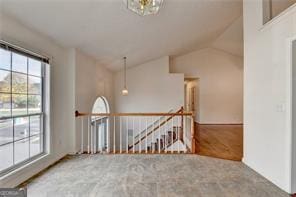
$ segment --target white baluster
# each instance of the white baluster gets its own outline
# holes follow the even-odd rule
[[[134,116],[133,118],[133,131],[132,129],[133,133],[133,143],[132,141],[133,145],[133,153],[135,153],[135,145],[134,138],[135,138],[134,134],[135,124],[134,123],[135,123],[134,119],[136,118]]]
[[[147,139],[147,129],[148,131],[147,124],[148,126],[147,121],[147,116],[146,119],[146,128],[145,126],[146,130],[145,128],[146,132],[146,137],[145,141],[146,147],[146,155],[148,153],[148,149],[147,144],[148,146]]]
[[[119,117],[120,123],[120,155],[122,152],[122,134],[121,136],[122,132],[122,129],[121,116]]]
[[[160,151],[161,147],[160,145],[161,133],[161,129],[160,124],[161,118],[160,116],[159,120],[158,124],[159,122],[158,127],[158,131],[159,135],[158,135],[159,137],[158,140],[159,138],[158,143],[158,151],[160,155]]]
[[[83,126],[84,128],[84,119],[82,115],[81,117],[81,154],[85,153],[84,152],[84,131],[83,133],[84,129]]]
[[[176,133],[177,137],[178,149],[178,153],[180,153],[180,145],[179,132],[179,127],[180,129],[179,125],[180,121],[180,117],[178,115],[177,118],[177,135]]]
[[[126,120],[126,152],[127,154],[129,150],[128,146],[129,148],[129,134],[128,132],[129,128],[128,130],[129,126],[129,119],[127,115]]]
[[[97,117],[95,117],[94,120],[94,135],[93,133],[94,137],[94,153],[96,153],[97,149],[97,145],[96,147],[97,143],[97,139],[96,141],[97,137],[97,121],[96,123]]]
[[[187,135],[186,137],[187,133],[187,116],[185,116],[184,126],[183,135],[183,139],[185,147],[185,153],[187,153]]]
[[[151,149],[152,153],[154,153],[155,146],[154,141],[154,134],[155,130],[154,132],[155,126],[154,121],[155,121],[153,117],[151,117],[152,123],[153,124],[152,127],[152,134],[151,132],[152,137],[150,138],[152,138]],[[153,148],[152,146],[153,144]]]
[[[168,133],[168,123],[166,118],[165,125],[165,141],[164,139],[165,142],[164,143],[165,153],[167,153],[167,145],[166,141],[168,141],[167,137],[168,139],[167,131]]]
[[[90,115],[88,118],[88,146],[87,144],[88,150],[88,154],[90,154]]]
[[[110,132],[109,129],[110,131],[109,124],[109,120],[110,120],[108,116],[106,116],[106,141],[107,139],[106,143],[107,153],[110,153],[111,149],[110,144],[110,139],[109,132]]]
[[[94,126],[92,124],[92,116],[91,118],[91,154],[95,153],[94,152],[93,147],[94,149],[93,145],[94,147],[94,143],[93,141],[94,135],[93,137],[94,133]]]
[[[171,153],[173,153],[174,149],[173,148],[174,138],[173,140],[174,132],[174,116],[172,116],[171,123],[171,128],[172,126],[171,133],[171,146],[170,144],[171,149]]]
[[[141,146],[142,142],[142,126],[141,128],[142,121],[140,120],[142,120],[140,116],[139,118],[139,131],[140,131],[138,135],[139,137],[138,142],[139,140],[139,153],[142,153],[142,144]]]
[[[115,155],[116,151],[116,116],[114,116],[113,119],[114,123],[113,121],[113,152]]]

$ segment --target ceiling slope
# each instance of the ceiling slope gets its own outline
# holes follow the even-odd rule
[[[142,17],[138,16],[126,9],[122,0],[10,0],[0,0],[2,12],[9,16],[14,18],[23,24],[51,38],[60,44],[65,47],[74,47],[94,57],[103,65],[112,70],[119,70],[122,66],[122,56],[128,56],[128,66],[133,66],[166,55],[178,55],[202,48],[210,44],[235,20],[242,14],[242,0],[165,0],[163,6],[157,15]]]

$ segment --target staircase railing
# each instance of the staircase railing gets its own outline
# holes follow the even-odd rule
[[[135,136],[135,138],[136,142],[130,145],[129,148],[130,149],[131,149],[142,141],[144,140],[151,135],[157,131],[174,117],[176,115],[171,115],[173,116],[164,116],[159,119],[151,124],[150,126],[145,129],[139,134]],[[181,107],[176,113],[183,113],[184,111],[183,107]],[[181,130],[183,130],[183,125],[181,122]],[[183,121],[183,116],[181,116],[182,118]],[[141,139],[136,139],[139,138]],[[171,113],[170,111],[169,113]]]
[[[183,107],[175,113],[82,113],[77,111],[75,112],[76,120],[76,126],[80,132],[77,136],[78,138],[77,142],[80,141],[80,150],[77,152],[81,154],[84,153],[92,154],[97,153],[111,153],[115,154],[126,153],[195,153],[194,117],[192,112],[184,112]],[[153,128],[149,127],[156,119],[157,124],[153,124]],[[160,121],[161,117],[165,117],[164,120]],[[143,133],[143,128],[145,128],[145,133]],[[100,147],[103,143],[105,146]],[[139,135],[137,139],[137,134]]]

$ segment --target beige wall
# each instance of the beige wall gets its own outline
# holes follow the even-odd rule
[[[291,67],[290,56],[291,52],[288,43],[289,39],[296,36],[296,7],[291,8],[284,14],[276,18],[264,26],[262,20],[262,1],[245,0],[244,3],[244,37],[245,50],[244,73],[244,163],[258,172],[287,192],[291,192],[291,148],[291,88],[290,84],[291,80]]]
[[[182,56],[176,57],[172,59],[170,68],[172,73],[184,73],[186,78],[199,78],[199,115],[199,122],[202,124],[241,124],[243,121],[243,61],[241,57],[232,55],[217,49],[207,48],[208,49],[199,50]]]
[[[13,172],[8,176],[2,177],[0,181],[0,187],[14,187],[26,180],[33,175],[39,172],[68,153],[70,149],[72,135],[74,128],[74,118],[73,114],[74,110],[74,70],[75,68],[72,59],[72,54],[71,50],[61,47],[49,38],[44,36],[33,30],[24,26],[17,21],[0,13],[1,20],[0,21],[0,38],[20,46],[49,56],[51,60],[50,73],[51,80],[50,87],[50,117],[46,116],[50,119],[47,130],[48,134],[47,139],[49,140],[47,145],[50,145],[49,154],[30,165],[28,165],[23,168]]]
[[[123,72],[116,73],[115,78],[114,91],[115,89],[115,96],[116,112],[167,112],[172,109],[176,109],[184,104],[184,74],[169,74],[169,58],[168,56],[152,61],[146,63],[135,67],[129,68],[127,71],[127,85],[129,92],[129,96],[122,96],[121,91],[123,87]]]
[[[100,96],[104,96],[109,103],[110,109],[112,111],[114,110],[113,93],[114,93],[113,86],[113,73],[104,67],[98,64],[96,60],[89,56],[78,50],[75,50],[75,63],[76,67],[75,84],[75,110],[82,112],[91,112],[96,99]],[[76,135],[74,140],[75,144],[73,144],[73,152],[77,152],[80,148],[81,140],[81,123],[80,119],[76,119]],[[85,125],[85,131],[87,130],[86,123]],[[84,139],[88,139],[86,138],[86,131]],[[87,140],[83,143],[86,145]]]

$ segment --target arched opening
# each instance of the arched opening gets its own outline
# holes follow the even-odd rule
[[[91,126],[92,124],[92,129],[94,132],[94,138],[95,142],[94,145],[94,149],[99,152],[102,152],[107,150],[108,145],[108,141],[109,121],[109,117],[107,116],[93,116]],[[96,99],[92,109],[92,113],[110,113],[110,109],[109,104],[106,98],[102,96],[101,96]]]

